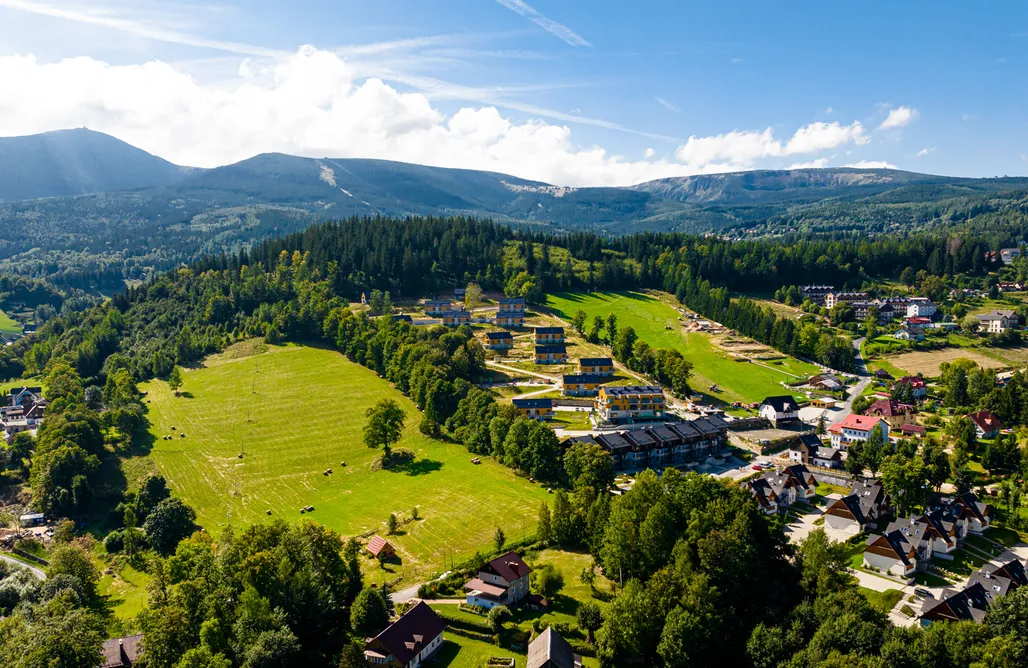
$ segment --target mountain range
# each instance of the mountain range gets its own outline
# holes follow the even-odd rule
[[[371,159],[310,158],[270,153],[211,170],[181,167],[105,134],[81,129],[0,140],[0,224],[12,233],[0,238],[0,269],[45,275],[82,265],[81,258],[69,260],[71,253],[87,253],[104,272],[116,261],[125,276],[135,276],[207,253],[234,248],[264,237],[294,231],[316,221],[354,216],[471,215],[554,230],[586,229],[614,234],[648,231],[717,232],[735,235],[757,235],[792,231],[858,231],[872,233],[924,227],[1023,206],[1028,196],[1028,178],[977,179],[936,176],[895,170],[838,168],[758,171],[666,178],[627,187],[564,187],[492,172],[443,168]]]

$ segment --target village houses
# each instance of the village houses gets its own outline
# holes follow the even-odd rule
[[[605,386],[600,389],[594,403],[594,409],[604,420],[611,421],[633,420],[640,418],[652,418],[660,416],[665,412],[666,406],[665,398],[662,387],[657,386]]]
[[[490,609],[498,605],[513,606],[521,602],[529,593],[529,575],[532,570],[516,552],[509,552],[486,563],[479,569],[477,576],[468,581],[463,587],[467,591],[466,600],[468,604]]]
[[[579,373],[584,374],[592,374],[605,377],[614,375],[614,364],[611,358],[603,357],[605,358],[579,358]]]
[[[513,405],[521,416],[536,420],[545,421],[551,419],[553,415],[553,400],[549,398],[516,398],[511,400]]]
[[[789,423],[797,422],[799,419],[799,405],[793,397],[785,395],[768,397],[761,402],[759,412],[760,416],[766,419],[776,426]]]
[[[867,441],[875,431],[880,432],[883,442],[888,440],[889,430],[888,422],[881,417],[860,415],[851,413],[841,421],[831,426],[829,430],[832,447],[838,448],[844,451],[853,443]]]

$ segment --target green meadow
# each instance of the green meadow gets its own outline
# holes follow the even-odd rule
[[[289,520],[311,518],[347,536],[385,532],[385,522],[392,512],[402,521],[397,535],[391,537],[404,563],[387,565],[384,573],[368,561],[369,578],[385,580],[404,574],[408,580],[442,570],[451,556],[459,561],[490,549],[497,526],[512,540],[534,533],[540,502],[550,498],[545,490],[485,457],[477,466],[461,445],[431,439],[418,431],[420,416],[413,404],[382,378],[331,350],[302,346],[250,347],[250,357],[232,350],[209,359],[202,368],[185,371],[181,396],[175,397],[163,380],[146,383],[152,448],[144,460],[126,468],[137,478],[148,470],[160,470],[175,493],[196,509],[200,523],[212,532],[230,523],[237,526],[279,518]],[[400,402],[408,416],[403,437],[396,447],[416,453],[413,463],[388,470],[372,470],[380,452],[365,447],[362,436],[366,410],[385,397]],[[313,513],[299,514],[304,506],[315,506]],[[416,506],[420,519],[410,519]]]
[[[619,327],[631,326],[641,340],[656,348],[675,348],[694,365],[693,388],[703,391],[715,382],[723,390],[714,396],[724,401],[756,402],[768,396],[788,393],[780,383],[792,381],[818,373],[817,367],[793,358],[786,357],[758,364],[738,361],[714,346],[709,335],[701,332],[683,332],[679,319],[679,312],[668,303],[643,293],[635,292],[562,293],[549,296],[546,305],[562,318],[569,321],[578,309],[585,311],[590,321],[598,315],[604,318],[611,313],[616,314]]]
[[[0,309],[0,334],[10,334],[22,332],[22,325],[9,316]]]

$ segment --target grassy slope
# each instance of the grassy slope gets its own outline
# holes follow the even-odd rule
[[[790,358],[781,359],[781,364],[769,363],[772,368],[734,361],[712,345],[708,335],[696,332],[681,332],[677,311],[667,303],[641,293],[621,293],[560,294],[548,296],[547,305],[563,318],[570,320],[578,309],[585,310],[590,320],[597,314],[605,318],[611,311],[617,315],[619,327],[632,326],[640,339],[657,348],[675,348],[694,364],[695,370],[692,386],[701,390],[716,382],[724,390],[717,397],[727,401],[758,401],[770,395],[783,394],[786,390],[778,383],[795,379],[789,373],[802,376],[818,373],[815,366]],[[671,325],[674,329],[666,330],[665,325]]]
[[[528,483],[487,458],[476,467],[462,446],[428,439],[417,430],[418,414],[412,403],[374,373],[329,350],[290,346],[243,359],[213,358],[206,367],[184,373],[184,396],[175,399],[164,382],[154,381],[143,388],[149,392],[151,431],[155,439],[149,461],[167,477],[173,490],[197,510],[200,522],[211,530],[226,523],[250,523],[266,520],[266,509],[287,520],[299,519],[301,506],[316,506],[312,518],[346,535],[382,530],[390,511],[404,518],[418,505],[421,519],[404,526],[393,540],[404,559],[404,567],[417,566],[420,576],[443,568],[444,547],[461,559],[489,546],[498,525],[511,537],[521,537],[523,516],[527,532],[533,532],[540,501],[549,497],[543,488]],[[417,452],[417,461],[407,469],[371,472],[371,462],[380,454],[363,446],[361,431],[366,409],[384,397],[399,401],[408,414],[407,426],[399,447]],[[147,468],[143,465],[129,468],[138,476]],[[246,458],[236,457],[245,439]],[[162,434],[176,434],[173,441],[161,440]],[[330,467],[334,475],[322,475]]]
[[[0,309],[0,334],[13,333],[20,333],[23,327]]]

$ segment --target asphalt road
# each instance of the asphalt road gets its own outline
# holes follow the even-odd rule
[[[40,568],[25,563],[12,557],[0,553],[0,560],[16,565],[27,570],[41,580],[46,580],[46,573]]]

